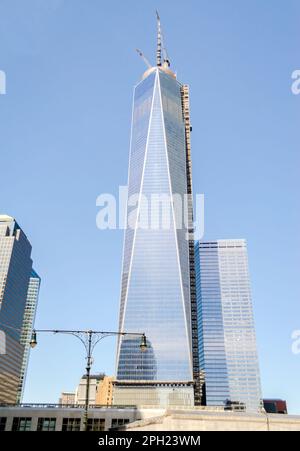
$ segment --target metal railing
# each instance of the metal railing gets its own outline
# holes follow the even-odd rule
[[[44,403],[24,403],[18,404],[0,403],[0,408],[33,408],[48,409],[46,408],[53,409],[84,409],[85,406],[82,404],[66,404]],[[100,405],[90,404],[88,408],[93,409],[137,409],[137,406],[133,405]]]

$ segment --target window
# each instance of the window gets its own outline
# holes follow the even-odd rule
[[[81,422],[80,418],[63,418],[62,431],[80,431],[80,426]]]
[[[56,422],[56,418],[38,418],[38,422],[37,431],[55,431]]]
[[[5,429],[7,418],[5,417],[0,417],[0,431],[5,431]]]
[[[104,431],[105,429],[105,419],[91,418],[89,419],[88,420],[88,431]]]
[[[28,417],[14,417],[13,420],[12,431],[30,431],[31,429],[31,424],[32,418]]]
[[[113,428],[121,426],[125,424],[128,424],[129,423],[129,419],[124,419],[121,418],[117,419],[112,419],[111,427]]]

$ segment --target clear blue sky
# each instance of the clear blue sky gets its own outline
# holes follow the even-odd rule
[[[248,245],[258,344],[264,397],[280,397],[287,399],[290,412],[300,413],[300,392],[299,387],[300,355],[293,355],[291,349],[291,332],[300,328],[299,249],[299,117],[300,97],[291,94],[291,73],[299,67],[299,32],[300,4],[298,0],[186,0],[143,1],[51,0],[0,0],[0,68],[7,74],[7,94],[0,97],[0,212],[15,216],[32,243],[35,268],[43,278],[36,324],[39,328],[78,328],[117,329],[123,231],[99,231],[96,227],[96,197],[103,192],[118,193],[118,185],[126,185],[127,176],[132,89],[145,67],[134,51],[139,46],[152,62],[155,55],[155,8],[159,9],[172,65],[181,81],[190,84],[193,131],[193,191],[206,194],[205,238],[247,238]],[[37,347],[31,354],[25,397],[26,401],[46,402],[57,401],[61,390],[73,390],[84,370],[83,348],[74,338],[61,336],[41,336]],[[94,371],[114,372],[115,342],[109,337],[96,349]]]

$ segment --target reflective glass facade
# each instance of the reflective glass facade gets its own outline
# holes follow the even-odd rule
[[[18,394],[20,390],[20,380],[22,372],[22,368],[25,348],[21,340],[23,328],[25,310],[28,297],[29,282],[32,269],[31,250],[31,245],[22,230],[13,218],[8,216],[0,215],[0,330],[5,332],[6,346],[5,353],[0,355],[0,403],[16,403],[18,399]]]
[[[247,249],[245,240],[220,240],[211,242],[197,242],[195,250],[196,277],[198,316],[199,348],[200,366],[205,375],[206,405],[225,405],[228,401],[241,403],[250,411],[257,411],[261,406],[261,394],[260,377],[254,325],[248,267]]]
[[[135,88],[134,96],[128,188],[129,196],[136,195],[138,203],[132,208],[129,201],[127,215],[134,227],[128,227],[125,233],[120,310],[120,331],[145,332],[149,347],[145,353],[141,353],[139,346],[140,340],[130,337],[121,339],[118,344],[117,357],[117,380],[122,381],[193,381],[191,323],[189,243],[186,237],[187,230],[182,222],[182,213],[171,200],[173,194],[179,194],[183,197],[187,192],[187,170],[185,128],[182,107],[182,86],[173,75],[157,67],[151,69],[146,77]],[[165,194],[169,200],[170,221],[167,227],[162,226],[162,208],[154,212],[150,208],[152,196]],[[148,216],[148,228],[142,221]],[[146,207],[141,198],[147,199],[149,203]]]
[[[17,401],[20,402],[22,401],[26,375],[30,350],[30,341],[33,328],[34,321],[35,319],[38,300],[40,285],[41,280],[37,273],[32,269],[29,280],[26,303],[23,322],[22,331],[20,342],[24,347],[23,359],[22,363],[21,372],[18,389],[18,396]]]

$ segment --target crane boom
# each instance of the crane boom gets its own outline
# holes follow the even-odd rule
[[[136,49],[136,50],[139,55],[143,60],[149,69],[150,68],[152,67],[148,60],[143,53],[143,52],[138,49]]]

